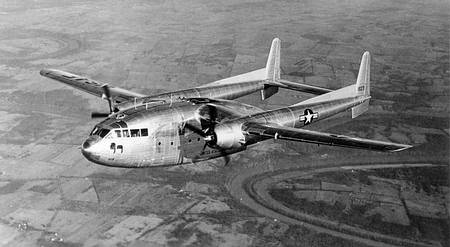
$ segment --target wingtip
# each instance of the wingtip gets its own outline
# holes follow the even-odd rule
[[[398,152],[403,151],[405,150],[414,147],[411,145],[401,144],[400,143],[399,148],[393,150],[390,152]]]
[[[39,73],[41,74],[39,75],[46,76],[50,71],[48,69],[41,69]]]
[[[53,69],[43,68],[45,69],[41,69],[40,71],[40,75],[45,76],[46,76],[60,72],[60,71]]]

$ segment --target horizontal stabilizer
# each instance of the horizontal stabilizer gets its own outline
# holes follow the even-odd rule
[[[316,95],[319,95],[327,93],[334,91],[333,90],[315,86],[284,80],[281,79],[269,84],[270,85],[276,86],[287,89],[292,90],[308,93]]]

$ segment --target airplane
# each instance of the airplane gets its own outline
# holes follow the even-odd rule
[[[92,113],[92,118],[105,118],[94,127],[89,136],[81,145],[81,152],[89,161],[103,165],[117,167],[150,167],[178,165],[223,157],[228,165],[230,154],[244,151],[249,146],[268,139],[275,139],[388,152],[402,151],[413,146],[403,144],[359,138],[304,129],[303,127],[350,109],[353,119],[368,110],[370,98],[370,55],[367,51],[363,54],[356,83],[337,90],[332,90],[315,86],[288,81],[280,78],[280,51],[281,41],[276,37],[272,42],[267,62],[265,68],[220,80],[193,88],[154,95],[145,95],[133,92],[70,73],[53,69],[42,69],[39,74],[107,100],[109,107],[109,113]],[[239,97],[260,91],[262,101],[277,93],[280,88],[309,93],[316,96],[286,107],[265,111],[255,106],[235,101]]]

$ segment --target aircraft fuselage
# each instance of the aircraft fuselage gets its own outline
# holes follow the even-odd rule
[[[148,167],[174,165],[178,165],[189,162],[211,159],[245,150],[247,146],[268,139],[260,136],[248,135],[243,131],[244,124],[248,122],[263,123],[275,123],[282,126],[299,128],[348,109],[368,99],[361,97],[303,105],[296,105],[265,112],[258,108],[235,101],[221,100],[215,100],[213,104],[221,106],[218,116],[219,123],[215,130],[216,143],[221,149],[209,147],[203,137],[184,127],[185,122],[200,126],[196,115],[200,108],[209,103],[200,101],[194,102],[186,101],[170,103],[163,103],[151,106],[142,105],[112,115],[97,125],[90,137],[82,144],[82,151],[85,157],[93,162],[104,165],[122,167]]]

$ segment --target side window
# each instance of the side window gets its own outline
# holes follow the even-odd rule
[[[119,139],[121,136],[121,130],[115,130],[116,135]]]
[[[131,129],[131,137],[139,137],[140,136],[139,129]]]
[[[148,136],[148,129],[144,128],[146,129],[141,129],[141,136]]]
[[[123,130],[123,137],[130,137],[129,132],[129,130]]]

